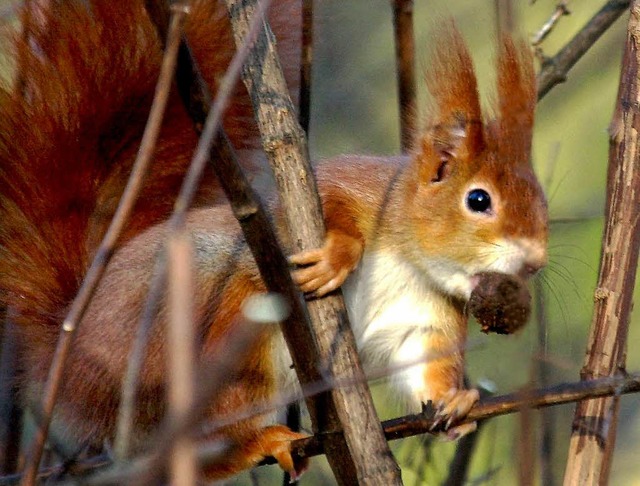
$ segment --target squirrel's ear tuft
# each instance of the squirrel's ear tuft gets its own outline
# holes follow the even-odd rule
[[[504,160],[522,161],[529,162],[529,157],[534,119],[534,114],[537,97],[536,79],[533,64],[533,55],[526,41],[522,40],[516,41],[506,33],[501,40],[497,65],[497,81],[498,109],[497,118],[494,122],[498,132],[495,136],[499,142]]]
[[[453,21],[449,21],[434,34],[435,49],[430,57],[426,75],[427,86],[432,99],[426,122],[426,126],[417,142],[416,149],[422,164],[432,162],[433,167],[422,168],[430,173],[436,173],[442,163],[455,159],[466,161],[472,159],[484,149],[485,145],[483,123],[476,78],[471,57],[462,37]]]

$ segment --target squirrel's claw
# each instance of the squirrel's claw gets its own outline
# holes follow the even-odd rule
[[[304,267],[292,271],[292,278],[302,291],[317,297],[321,297],[335,290],[341,286],[358,263],[362,254],[363,247],[360,241],[341,233],[329,233],[322,249],[317,249],[301,252],[289,257],[289,263],[296,265],[304,265]]]
[[[312,250],[304,251],[290,256],[288,259],[289,263],[295,265],[308,265],[315,264],[322,260],[324,255],[324,249],[314,249]]]
[[[261,443],[265,450],[265,456],[269,455],[275,458],[281,468],[290,475],[291,482],[297,481],[308,468],[308,459],[294,460],[291,451],[291,442],[298,439],[306,438],[306,435],[292,431],[286,427],[282,426],[272,426],[265,429],[260,439]]]
[[[339,288],[346,279],[350,272],[345,269],[340,269],[335,271],[326,261],[322,261],[310,267],[292,271],[293,280],[300,288],[303,292],[311,294],[316,297],[321,297]]]
[[[479,399],[479,393],[476,389],[464,390],[460,390],[456,388],[452,388],[438,401],[433,423],[429,430],[433,431],[441,428],[444,433],[446,439],[456,439],[473,431],[476,429],[476,423],[473,422],[450,428],[452,424],[464,417]]]

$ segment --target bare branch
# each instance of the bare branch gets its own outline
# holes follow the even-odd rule
[[[266,153],[274,173],[293,250],[298,251],[321,247],[324,239],[324,227],[321,208],[309,159],[306,139],[303,131],[293,116],[294,111],[276,52],[273,34],[265,23],[245,66],[243,80],[251,96]],[[315,429],[343,431],[327,437],[327,456],[339,484],[358,484],[365,481],[371,484],[401,484],[399,469],[390,452],[377,420],[371,420],[376,414],[368,387],[362,382],[348,389],[334,389],[323,395],[307,402]],[[321,369],[328,377],[363,376],[355,346],[355,339],[347,321],[346,311],[340,295],[332,295],[307,303],[312,325],[306,326],[307,319],[291,320],[282,327],[301,384],[322,380]],[[226,0],[236,43],[240,47],[258,4],[255,0]]]
[[[505,33],[511,33],[514,31],[514,27],[516,23],[513,0],[494,0],[495,2],[496,20],[497,34],[499,39]]]
[[[535,47],[539,46],[545,38],[549,35],[560,19],[562,17],[570,14],[567,4],[567,0],[562,0],[556,7],[556,8],[550,17],[532,37],[531,44]]]
[[[129,456],[130,438],[133,427],[133,420],[135,408],[135,397],[138,386],[138,377],[144,358],[145,342],[141,340],[140,334],[146,335],[145,326],[141,326],[142,331],[139,329],[131,352],[122,390],[121,404],[117,421],[115,447],[116,456],[123,459]],[[158,82],[158,91],[162,91],[167,99],[173,81],[179,47],[181,40],[182,31],[185,20],[185,9],[174,9],[167,36],[164,58]],[[146,307],[142,320],[150,325],[153,319],[143,317],[149,315]],[[154,116],[154,108],[152,107],[150,119]],[[155,135],[154,146],[157,139],[159,131]]]
[[[605,396],[617,396],[640,392],[640,374],[635,374],[625,377],[609,377],[563,384],[539,389],[482,399],[470,412],[461,423],[487,420],[493,417],[519,412],[523,407],[537,409]],[[433,421],[423,414],[413,414],[382,422],[387,440],[394,440],[426,433],[433,433],[432,428]],[[313,457],[324,453],[321,437],[315,436],[294,442],[294,453],[299,457]],[[131,475],[133,470],[138,470],[142,467],[148,467],[148,458],[137,459],[130,470],[112,474],[108,477],[97,477],[83,480],[82,484],[112,484],[114,480],[123,481]],[[103,456],[98,456],[71,466],[70,473],[75,475],[84,474],[93,469],[105,467],[110,461]],[[0,477],[0,486],[15,485],[20,479],[20,475]],[[45,479],[60,470],[59,466],[40,471],[39,479]],[[206,444],[199,455],[203,461],[207,461]],[[276,460],[268,459],[261,464],[273,464]]]
[[[552,87],[565,81],[568,72],[587,51],[629,6],[629,0],[609,0],[569,42],[552,58],[545,60],[537,79],[538,85],[538,99],[542,99]]]
[[[300,76],[299,103],[299,121],[301,126],[307,135],[309,134],[310,118],[311,85],[312,77],[313,47],[313,0],[302,0],[302,52]]]
[[[169,311],[168,330],[169,351],[168,356],[169,386],[168,393],[169,417],[177,417],[190,412],[196,388],[195,372],[196,366],[195,332],[193,318],[193,286],[191,241],[185,232],[176,232],[170,239],[167,246]],[[195,486],[197,468],[196,445],[191,434],[187,431],[177,438],[173,448],[171,462],[171,484],[175,486]]]
[[[485,399],[478,403],[459,424],[483,420],[493,417],[512,413],[520,411],[523,407],[534,408],[540,408],[568,403],[595,397],[636,393],[640,391],[640,375],[635,375],[628,377],[611,377],[560,385],[536,390],[528,390],[523,393],[516,393]],[[414,414],[382,422],[387,440],[395,440],[420,434],[432,432],[433,421],[429,418],[422,414]],[[318,455],[323,453],[322,443],[318,435],[308,438],[295,441],[292,450],[298,457],[309,457]]]
[[[536,378],[538,385],[544,387],[549,385],[551,374],[550,367],[548,361],[548,352],[547,345],[549,328],[548,323],[544,289],[541,277],[534,280],[537,335],[537,350],[538,358],[535,362],[536,367],[535,371],[537,375]],[[556,484],[552,461],[554,456],[554,448],[553,433],[555,429],[555,413],[553,409],[549,409],[542,412],[540,416],[540,446],[539,450],[540,458],[540,471],[543,484],[551,485]]]
[[[417,109],[415,71],[415,44],[413,24],[413,14],[414,0],[392,0],[396,58],[396,67],[398,79],[400,123],[401,149],[404,154],[411,148],[415,127]]]
[[[19,463],[20,447],[20,439],[22,432],[22,411],[20,407],[16,386],[16,378],[19,367],[19,361],[20,347],[18,342],[12,310],[10,309],[0,310],[0,437],[0,474],[6,474],[15,472]]]
[[[616,107],[610,129],[611,136],[607,185],[607,200],[599,275],[595,296],[595,303],[587,353],[581,375],[583,379],[624,374],[625,366],[628,329],[640,248],[640,220],[638,214],[640,203],[640,141],[637,130],[640,119],[640,101],[638,71],[640,67],[640,54],[638,50],[640,39],[640,0],[632,3]],[[614,448],[619,400],[615,397],[581,403],[576,408],[564,485],[606,484]]]

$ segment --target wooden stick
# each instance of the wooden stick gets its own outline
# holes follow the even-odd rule
[[[544,388],[483,399],[474,407],[464,421],[484,421],[496,416],[517,413],[524,407],[539,409],[599,397],[621,395],[640,392],[640,374],[635,374],[625,377],[610,377],[562,384]],[[415,414],[384,421],[383,425],[387,439],[394,440],[431,432],[432,420],[422,414]],[[294,453],[299,457],[313,457],[324,453],[320,438],[314,436],[294,442]],[[101,469],[110,464],[110,459],[102,455],[72,465],[68,468],[72,474],[85,475],[92,470]],[[116,472],[108,477],[82,478],[82,484],[95,485],[112,484],[117,480],[119,485],[131,478],[132,470]],[[15,485],[20,479],[20,475],[0,477],[0,486]],[[44,479],[60,471],[59,466],[40,470],[39,479]],[[149,463],[147,458],[135,459],[139,467]],[[275,459],[267,459],[261,464],[275,464]],[[208,447],[204,444],[201,459],[207,461],[204,451]]]
[[[285,220],[295,252],[322,247],[324,238],[324,227],[321,208],[309,159],[306,139],[304,133],[294,116],[294,108],[288,95],[284,78],[276,52],[273,34],[266,24],[256,40],[243,73],[243,80],[251,96],[267,157],[274,172]],[[339,484],[401,484],[399,469],[392,456],[377,420],[371,420],[376,414],[368,387],[363,380],[349,389],[333,389],[307,402],[315,429],[342,431],[327,437],[327,457]],[[300,321],[291,326],[283,325],[283,332],[302,384],[320,380],[326,375],[330,380],[336,377],[363,377],[352,331],[347,322],[346,311],[341,296],[333,295],[307,303],[312,326],[305,325],[306,321]],[[240,46],[258,3],[256,0],[226,0],[237,45]]]
[[[168,401],[168,413],[170,417],[179,417],[190,412],[193,405],[196,387],[195,373],[196,369],[196,343],[193,316],[193,279],[192,270],[193,262],[191,240],[185,232],[178,232],[171,236],[167,246],[168,274],[168,307],[169,313],[167,339],[168,343],[168,370],[169,374]],[[197,448],[192,435],[186,432],[177,437],[172,451],[170,476],[172,486],[192,486],[196,484],[197,476]]]
[[[135,396],[137,391],[138,377],[144,359],[145,343],[137,336],[131,352],[122,390],[121,404],[116,427],[116,436],[114,449],[116,456],[121,459],[126,459],[130,453],[130,444],[135,412]],[[176,67],[178,48],[180,44],[183,26],[186,18],[186,10],[176,8],[173,12],[167,34],[165,52],[158,83],[158,90],[162,92],[162,109],[164,110],[172,84]],[[159,132],[159,123],[153,134],[153,146],[155,146]],[[143,147],[145,143],[144,137],[139,151],[143,153]],[[154,116],[154,110],[152,106],[150,118]],[[151,150],[149,156],[153,155]]]
[[[533,408],[540,408],[568,403],[595,397],[627,394],[640,392],[640,376],[635,375],[626,378],[622,377],[611,377],[558,385],[557,386],[488,398],[478,403],[460,423],[465,423],[482,420],[497,416],[518,412],[524,407]],[[387,440],[394,440],[431,432],[433,421],[421,413],[384,421],[383,426]],[[308,438],[299,440],[294,443],[293,450],[295,455],[301,457],[312,457],[323,453],[322,443],[318,435]]]
[[[16,382],[19,366],[20,348],[15,327],[13,311],[9,309],[0,310],[0,450],[0,474],[8,474],[16,471],[19,463],[20,449],[20,441],[23,430],[22,416],[23,412],[19,404],[19,398],[17,393]]]
[[[567,0],[562,0],[556,7],[556,8],[550,17],[532,37],[531,44],[535,47],[539,46],[542,42],[551,32],[558,23],[561,17],[571,14],[567,5]]]
[[[550,366],[547,361],[548,357],[547,343],[548,339],[547,333],[549,328],[545,303],[545,294],[541,276],[534,280],[534,300],[536,319],[537,350],[536,371],[536,379],[539,386],[544,387],[549,386],[551,374]],[[553,433],[555,429],[555,412],[552,408],[540,413],[540,441],[539,445],[540,467],[540,475],[543,484],[551,485],[556,484],[555,475],[553,470],[554,446]]]
[[[594,298],[595,304],[588,346],[581,377],[586,380],[596,377],[624,374],[628,331],[640,245],[640,221],[638,215],[640,204],[640,140],[637,129],[640,119],[640,96],[638,74],[640,67],[640,1],[632,1],[616,108],[610,130],[610,144],[605,221],[599,276]],[[607,484],[614,446],[619,399],[615,397],[580,403],[576,408],[564,481],[565,485]]]
[[[414,0],[392,0],[393,6],[393,17],[396,57],[396,65],[398,80],[401,146],[401,151],[405,154],[411,147],[414,135],[417,109],[415,71],[415,44],[413,22],[413,14]]]
[[[310,119],[311,86],[312,76],[313,48],[313,0],[302,0],[302,45],[299,96],[299,122],[302,128],[308,136],[309,135]]]
[[[538,100],[542,99],[552,87],[565,81],[568,72],[587,51],[629,6],[629,0],[609,0],[569,42],[552,58],[545,60],[537,78],[538,86]]]

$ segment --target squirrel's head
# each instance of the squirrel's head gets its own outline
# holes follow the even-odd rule
[[[486,271],[529,276],[546,264],[548,228],[545,197],[531,167],[530,155],[534,112],[537,95],[532,55],[526,44],[505,35],[500,43],[497,66],[497,104],[494,118],[485,122],[482,115],[472,61],[460,34],[452,23],[439,35],[436,50],[426,78],[433,101],[426,128],[416,141],[409,184],[410,188],[406,193],[407,217],[417,244],[415,258],[424,259],[423,267],[448,293],[468,298],[474,284],[474,275]]]

